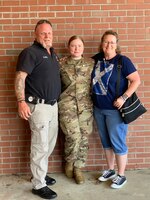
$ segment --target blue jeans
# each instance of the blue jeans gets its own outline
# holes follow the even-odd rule
[[[124,123],[122,119],[118,110],[105,110],[94,107],[94,118],[95,118],[99,134],[104,149],[113,149],[114,153],[119,155],[123,155],[127,154],[128,150],[128,148],[126,144],[126,139],[128,127],[128,125]]]

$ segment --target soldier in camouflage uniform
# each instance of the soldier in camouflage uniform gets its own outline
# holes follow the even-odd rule
[[[62,130],[65,135],[65,162],[66,160],[65,168],[65,172],[68,178],[74,177],[77,184],[81,184],[85,181],[83,174],[80,169],[85,166],[86,158],[87,160],[88,146],[88,135],[92,133],[93,125],[93,108],[91,100],[90,91],[91,76],[91,72],[93,68],[93,63],[92,59],[82,57],[83,52],[84,48],[84,43],[82,39],[78,36],[72,36],[69,41],[68,44],[69,51],[71,55],[68,57],[64,58],[60,61],[61,69],[62,90],[63,89],[58,105],[59,105],[59,115],[60,125]]]

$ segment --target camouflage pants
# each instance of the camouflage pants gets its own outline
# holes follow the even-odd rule
[[[74,162],[74,166],[78,167],[80,168],[85,166],[85,164],[87,157],[89,147],[88,142],[88,135],[92,132],[93,128],[93,120],[92,111],[90,110],[84,110],[83,112],[79,113],[77,111],[77,106],[73,103],[71,107],[70,104],[67,108],[65,107],[60,107],[59,112],[60,127],[65,135],[65,160],[68,162]]]

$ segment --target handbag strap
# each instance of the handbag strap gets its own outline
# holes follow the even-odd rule
[[[119,96],[120,80],[121,76],[122,60],[122,56],[120,56],[118,60],[117,71],[117,78],[116,91],[116,98],[120,97]]]

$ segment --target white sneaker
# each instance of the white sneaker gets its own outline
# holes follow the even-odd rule
[[[116,176],[115,170],[105,170],[102,175],[103,176],[101,176],[97,179],[100,181],[105,181],[115,178]]]
[[[117,177],[112,180],[111,188],[118,189],[122,187],[124,186],[122,185],[125,185],[127,181],[126,177],[124,176],[117,175]]]

